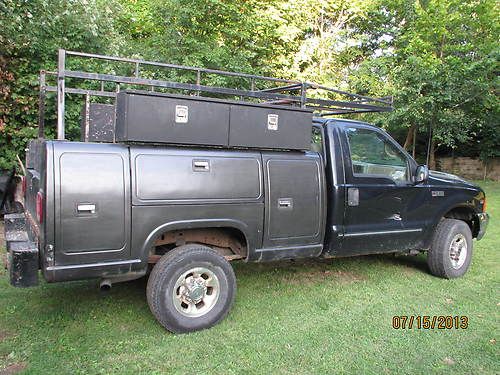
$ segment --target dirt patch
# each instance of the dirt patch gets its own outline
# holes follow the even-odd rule
[[[8,366],[2,369],[0,369],[0,375],[10,375],[17,374],[25,369],[27,366],[25,363],[21,362],[17,363],[15,363]]]
[[[405,265],[404,265],[401,267],[401,271],[407,276],[412,276],[416,274],[417,272],[416,268],[411,266]]]
[[[455,364],[455,361],[451,358],[447,357],[443,359],[443,363],[450,366]]]
[[[355,282],[366,281],[366,277],[358,273],[351,271],[340,270],[338,264],[330,259],[301,259],[301,260],[266,263],[262,263],[255,266],[262,272],[268,272],[274,275],[279,274],[282,281],[293,285],[308,285],[330,281],[342,284],[349,284]]]
[[[7,257],[5,240],[4,233],[4,223],[2,219],[0,219],[0,276],[3,277],[6,272],[7,264]],[[0,342],[1,340],[1,336],[0,337]],[[0,333],[1,334],[1,330]]]
[[[0,249],[5,248],[5,244],[4,229],[4,223],[2,219],[0,219]]]
[[[342,271],[338,270],[333,271],[331,270],[316,270],[312,271],[298,272],[289,278],[290,284],[297,285],[312,284],[320,282],[329,281],[333,281],[342,284],[348,284],[362,281],[366,279],[365,277],[360,275],[353,272]]]
[[[4,330],[0,330],[0,342],[1,342],[10,337],[14,335],[13,334],[9,332]]]

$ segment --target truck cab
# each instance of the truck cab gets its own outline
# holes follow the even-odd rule
[[[326,170],[328,182],[328,219],[325,242],[325,253],[334,256],[342,256],[392,252],[409,252],[430,248],[435,229],[442,218],[460,218],[468,223],[474,238],[482,238],[487,217],[483,212],[485,201],[485,194],[479,187],[453,175],[427,170],[425,166],[419,166],[413,158],[391,137],[384,130],[366,123],[352,120],[337,119],[333,120],[316,120],[315,127],[325,140],[321,153],[329,166]]]

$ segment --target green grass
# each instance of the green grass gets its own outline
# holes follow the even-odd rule
[[[222,323],[212,329],[185,335],[172,335],[159,326],[149,311],[145,296],[145,280],[116,284],[108,294],[98,292],[96,281],[50,284],[42,283],[38,288],[16,289],[8,285],[6,271],[0,270],[0,369],[15,363],[27,373],[131,373],[214,373],[301,374],[324,373],[415,373],[492,374],[500,372],[499,337],[500,183],[481,183],[488,194],[488,210],[492,217],[486,237],[475,245],[472,268],[464,278],[453,280],[444,280],[428,275],[424,257],[371,256],[323,261],[287,262],[268,264],[234,264],[239,287],[233,311]],[[390,327],[393,315],[465,315],[469,317],[469,327],[465,330],[396,330]]]

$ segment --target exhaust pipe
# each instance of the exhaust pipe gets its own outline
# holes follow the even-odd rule
[[[109,291],[111,289],[112,285],[112,284],[111,280],[107,279],[102,279],[99,286],[101,292],[102,291]]]

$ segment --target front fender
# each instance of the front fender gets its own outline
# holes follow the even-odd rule
[[[454,210],[461,209],[467,210],[469,212],[473,215],[476,215],[475,207],[473,203],[469,203],[461,198],[457,198],[449,201],[442,205],[435,213],[428,226],[426,230],[424,244],[424,248],[427,249],[431,246],[431,244],[434,234],[436,228],[439,223],[446,215]]]

